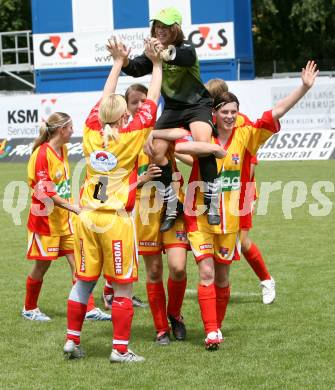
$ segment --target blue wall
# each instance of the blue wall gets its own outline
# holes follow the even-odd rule
[[[235,48],[236,58],[232,60],[223,60],[201,61],[201,67],[202,77],[204,81],[214,77],[219,77],[228,80],[236,80],[240,68],[240,79],[254,79],[254,68],[252,34],[251,29],[252,25],[251,0],[191,0],[191,19],[193,24],[227,22],[233,21],[235,26]],[[102,89],[109,71],[109,67],[93,67],[89,68],[51,69],[36,70],[36,91],[41,93],[50,92],[89,91]],[[33,33],[57,33],[73,31],[72,14],[72,0],[31,0]],[[139,28],[148,26],[149,15],[148,0],[113,0],[114,24],[114,29],[127,28]]]

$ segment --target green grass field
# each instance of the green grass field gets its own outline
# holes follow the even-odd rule
[[[204,350],[202,325],[196,296],[197,268],[190,253],[188,264],[188,288],[183,308],[188,332],[187,342],[173,342],[167,347],[159,347],[153,342],[154,332],[149,309],[135,309],[131,348],[146,357],[146,363],[135,365],[111,365],[108,360],[111,347],[111,323],[84,323],[82,342],[88,356],[80,361],[65,361],[62,352],[66,327],[66,301],[71,285],[70,274],[66,261],[62,259],[54,263],[45,279],[39,303],[40,308],[54,319],[49,323],[36,323],[25,320],[19,315],[23,305],[26,277],[32,265],[25,260],[26,242],[26,210],[22,214],[22,224],[15,227],[11,216],[0,206],[1,268],[1,309],[0,318],[1,352],[0,389],[151,389],[155,388],[202,389],[333,389],[335,385],[334,354],[334,282],[335,278],[334,253],[335,212],[333,207],[329,216],[313,217],[309,214],[309,205],[316,202],[311,193],[312,183],[321,180],[335,182],[335,161],[315,162],[260,162],[257,172],[258,181],[280,181],[284,184],[292,180],[305,181],[308,190],[307,203],[292,211],[293,219],[285,219],[282,210],[282,190],[271,194],[267,216],[255,216],[251,236],[262,250],[270,271],[277,283],[277,301],[269,306],[262,305],[258,281],[244,259],[233,265],[231,271],[232,295],[223,329],[226,340],[219,351],[211,353]],[[4,189],[10,181],[25,180],[25,165],[1,163],[0,180],[1,200],[4,196]],[[146,300],[143,267],[142,263],[140,281],[135,287],[135,294]],[[100,304],[101,280],[95,291],[96,302]],[[333,192],[326,194],[334,206],[335,196]]]

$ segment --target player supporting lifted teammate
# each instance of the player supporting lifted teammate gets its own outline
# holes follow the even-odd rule
[[[70,169],[68,161],[66,144],[69,140],[73,132],[72,121],[68,114],[60,112],[54,112],[41,127],[39,136],[35,141],[32,154],[28,163],[28,178],[29,184],[32,188],[32,204],[30,210],[28,222],[28,247],[27,258],[35,261],[32,271],[27,278],[25,304],[21,314],[25,319],[36,321],[50,321],[50,317],[40,311],[37,304],[44,277],[52,262],[59,257],[66,256],[74,278],[73,231],[70,213],[80,213],[80,208],[71,203]],[[110,316],[99,309],[95,308],[93,296],[90,296],[90,301],[86,315],[86,319],[97,320],[110,320]]]
[[[80,336],[88,298],[103,270],[104,277],[112,281],[115,293],[112,305],[113,339],[113,347],[110,362],[137,362],[145,360],[128,349],[134,311],[131,299],[132,295],[132,283],[137,280],[137,259],[133,220],[131,214],[135,200],[138,155],[155,122],[157,103],[159,97],[162,77],[162,67],[159,55],[155,52],[153,42],[146,43],[146,54],[153,64],[153,73],[148,92],[148,98],[131,122],[127,126],[127,104],[122,96],[114,94],[124,58],[129,54],[128,50],[114,39],[110,44],[109,49],[115,63],[106,82],[102,98],[92,110],[86,121],[83,139],[84,151],[87,161],[87,174],[81,199],[83,210],[77,221],[75,239],[75,257],[77,273],[77,281],[71,290],[68,302],[68,321],[67,340],[63,351],[71,358],[80,358],[84,355],[80,345]]]
[[[203,215],[194,216],[194,198],[191,193],[187,196],[185,214],[188,232],[188,236],[199,270],[200,282],[198,288],[198,299],[206,335],[205,346],[207,350],[217,350],[223,339],[221,328],[230,296],[229,277],[229,268],[232,261],[239,259],[239,213],[240,173],[243,168],[246,152],[255,155],[259,147],[274,133],[279,131],[280,125],[278,120],[296,104],[307,92],[313,85],[318,72],[314,61],[309,61],[302,71],[302,85],[297,88],[286,97],[279,101],[272,110],[264,112],[262,118],[250,125],[236,127],[236,121],[238,116],[239,104],[237,97],[231,93],[227,92],[214,101],[214,108],[216,116],[216,122],[217,136],[213,138],[214,147],[223,148],[226,152],[225,158],[217,161],[221,182],[221,205],[220,210],[221,226],[210,226]],[[209,150],[209,146],[201,145],[197,142],[183,142],[176,145],[176,152],[197,155]],[[200,177],[198,162],[195,158],[190,179],[190,185]],[[195,193],[196,199],[195,208],[200,208],[202,201],[197,187]]]
[[[275,282],[269,272],[263,259],[262,254],[258,247],[250,238],[248,233],[252,226],[253,205],[256,199],[255,167],[257,164],[257,157],[246,153],[243,168],[241,174],[240,212],[241,210],[240,221],[240,231],[241,251],[247,261],[259,279],[262,290],[263,300],[263,304],[269,304],[273,302],[275,298]],[[211,79],[206,83],[206,87],[210,93],[214,100],[219,98],[222,94],[228,91],[228,87],[224,80],[220,79]],[[244,115],[239,113],[236,120],[236,127],[240,126],[246,123],[250,123],[250,120]]]
[[[188,243],[183,220],[179,215],[174,226],[168,231],[163,233],[159,231],[162,211],[158,210],[153,212],[152,208],[155,202],[156,193],[150,184],[146,184],[160,176],[161,172],[160,168],[150,162],[150,158],[142,150],[139,156],[138,173],[138,189],[136,193],[135,220],[139,254],[143,256],[146,269],[146,284],[148,299],[156,331],[156,343],[160,345],[166,345],[170,343],[170,332],[168,318],[170,321],[175,340],[186,340],[186,330],[181,313],[181,309],[186,288],[186,264]],[[145,86],[138,84],[133,84],[127,90],[125,96],[130,114],[134,116],[145,100],[147,92]],[[167,254],[167,259],[169,274],[167,285],[168,301],[167,305],[163,281],[163,264],[162,253],[163,249]],[[173,166],[173,171],[181,176],[177,169],[172,150],[170,155]]]
[[[162,94],[165,104],[162,114],[155,125],[155,129],[167,129],[181,127],[189,128],[195,141],[210,142],[212,130],[212,99],[201,81],[199,63],[194,47],[184,41],[184,35],[181,28],[182,18],[179,12],[175,8],[171,7],[161,10],[153,19],[151,34],[155,43],[156,50],[160,51],[163,59],[163,73]],[[157,179],[164,184],[165,189],[158,189],[167,207],[160,229],[163,232],[169,230],[175,222],[178,214],[182,212],[182,205],[178,200],[177,195],[172,186],[172,166],[166,155],[169,145],[165,139],[155,140],[155,153],[152,161],[159,166],[162,172],[161,177]],[[220,223],[218,212],[218,192],[216,182],[217,175],[215,159],[213,155],[199,157],[199,162],[201,177],[206,184],[204,197],[208,212],[208,223],[215,225]],[[126,59],[122,70],[128,75],[138,77],[150,73],[152,69],[151,61],[144,54],[133,59]]]

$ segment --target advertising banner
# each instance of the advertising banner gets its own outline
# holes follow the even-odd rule
[[[105,46],[108,39],[113,35],[117,37],[130,48],[132,57],[142,54],[144,49],[144,39],[150,36],[150,28],[145,28],[123,29],[107,31],[76,32],[53,34],[33,34],[34,58],[34,69],[88,67],[107,66],[111,64],[112,60],[107,51]],[[230,59],[235,58],[234,29],[234,25],[231,21],[227,23],[214,23],[190,25],[184,29],[185,36],[196,48],[199,60],[226,59]]]

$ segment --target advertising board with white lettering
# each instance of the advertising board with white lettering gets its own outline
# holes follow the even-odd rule
[[[84,123],[91,109],[101,97],[101,92],[88,92],[82,93],[7,95],[0,95],[0,161],[11,161],[28,160],[30,153],[30,144],[38,135],[41,122],[46,120],[52,112],[59,111],[68,113],[73,121],[74,135],[70,147],[70,158],[74,159],[82,157],[81,144],[81,136]],[[281,119],[281,131],[270,138],[264,146],[258,151],[259,160],[318,160],[335,158],[335,95],[335,80],[328,77],[319,77],[315,86],[296,106]],[[237,95],[240,101],[240,110],[252,120],[261,116],[264,110],[271,108],[277,101],[295,88],[301,81],[296,79],[260,80],[232,82],[228,82],[229,89]],[[129,85],[133,83],[134,79],[130,77],[120,77],[117,92],[123,94]],[[146,76],[135,81],[148,85],[151,76]],[[162,105],[158,106],[158,117],[162,109]]]
[[[150,36],[150,30],[147,26],[147,28],[123,29],[100,32],[79,32],[52,34],[33,34],[34,56],[34,65],[35,69],[88,67],[107,66],[111,64],[112,60],[106,48],[107,41],[111,36],[115,36],[131,49],[130,56],[134,57],[143,53],[144,49],[144,39]],[[195,47],[200,60],[225,59],[235,59],[234,29],[234,25],[231,21],[226,23],[214,23],[190,25],[184,29],[186,39]]]

